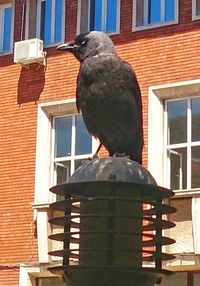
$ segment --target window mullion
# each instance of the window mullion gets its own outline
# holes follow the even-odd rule
[[[107,13],[107,0],[102,0],[102,13],[101,26],[101,30],[106,32],[106,27]]]
[[[52,161],[51,168],[51,175],[52,173],[51,185],[56,184],[57,184],[57,174],[55,166],[55,117],[51,118],[53,119],[52,125],[53,125],[52,129],[51,146],[51,159],[52,157],[51,163]]]
[[[54,41],[55,29],[55,5],[56,7],[55,1],[57,0],[52,0],[51,15],[51,43],[55,42]]]
[[[169,132],[168,123],[167,118],[168,120],[167,107],[167,103],[165,100],[164,115],[164,152],[165,156],[164,157],[164,180],[166,187],[170,187],[170,169],[170,160],[168,150],[168,140]]]
[[[191,99],[187,99],[187,144],[188,142],[187,147],[187,189],[191,189],[191,123],[192,125],[191,116]]]
[[[4,16],[5,10],[4,8],[0,8],[0,28],[1,26],[0,33],[0,52],[3,52],[3,45],[4,29]]]
[[[42,0],[38,0],[37,5],[37,14],[36,29],[36,37],[39,38],[40,38],[41,28],[41,8]]]
[[[88,0],[88,12],[87,17],[88,15],[87,22],[87,30],[90,31],[91,22],[90,24],[91,18],[91,0]],[[82,15],[82,6],[81,8],[81,17]],[[79,1],[82,2],[81,0]]]
[[[144,17],[143,15],[144,19],[144,25],[148,25],[149,23],[149,12],[150,14],[149,7],[149,1],[148,0],[144,0],[144,12],[143,10],[144,14]]]
[[[165,0],[161,0],[161,12],[160,10],[161,16],[161,22],[164,22],[165,20]]]
[[[71,145],[71,158],[72,156],[71,163],[71,174],[69,175],[73,174],[73,173],[75,169],[75,150],[76,134],[75,118],[75,115],[73,115],[72,118],[72,130]]]

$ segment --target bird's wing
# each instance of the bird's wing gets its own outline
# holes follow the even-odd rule
[[[100,142],[104,144],[111,154],[118,152],[123,152],[130,155],[132,158],[136,157],[131,153],[134,150],[139,149],[138,153],[141,153],[143,143],[142,120],[142,106],[140,89],[134,72],[131,66],[127,63],[123,61],[117,56],[112,55],[110,56],[100,56],[86,59],[81,65],[77,82],[77,106],[82,112],[85,123],[88,130],[91,134],[100,139]]]

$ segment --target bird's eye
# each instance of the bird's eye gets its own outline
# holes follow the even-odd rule
[[[86,44],[86,40],[83,40],[81,43],[82,47],[83,46]]]

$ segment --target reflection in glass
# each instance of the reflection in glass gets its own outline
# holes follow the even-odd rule
[[[170,188],[173,190],[177,190],[186,189],[187,187],[187,149],[185,148],[178,148],[176,149],[172,149],[168,150],[169,154],[170,162],[170,177],[171,179],[170,184]]]
[[[175,0],[168,0],[166,1],[165,2],[165,20],[167,21],[171,21],[175,19]]]
[[[107,1],[107,9],[106,26],[106,32],[115,32],[116,30],[117,13],[117,0],[109,0],[111,1]]]
[[[66,162],[62,161],[64,162],[56,162],[55,165],[57,177],[57,184],[61,184],[66,183],[70,175],[70,161],[64,161]]]
[[[94,0],[90,2],[90,31],[94,30],[99,31],[103,30],[102,29],[102,0]]]
[[[161,0],[153,0],[149,1],[149,24],[152,24],[161,22]]]
[[[3,14],[3,10],[2,12],[0,11],[2,13],[2,17],[4,17],[4,24],[3,41],[3,51],[6,52],[4,51],[9,51],[10,49],[10,38],[11,32],[12,16],[12,7],[8,7],[6,8],[5,6],[4,11],[4,16]]]
[[[71,140],[72,122],[72,117],[70,116],[65,116],[67,117],[63,117],[57,118],[55,120],[55,148],[54,157],[61,157],[70,156],[71,154]]]
[[[55,25],[54,38],[54,42],[58,42],[61,41],[62,37],[62,14],[63,4],[63,0],[56,0],[55,3]]]
[[[192,156],[191,160],[192,176],[192,188],[199,188],[200,186],[200,146],[194,146],[196,147],[192,147]]]
[[[198,0],[196,0],[196,15],[200,15],[200,1]]]
[[[57,162],[55,163],[56,177],[56,183],[57,185],[66,183],[68,180],[70,176],[70,161],[60,161],[62,162]],[[59,195],[57,195],[56,198],[57,201],[63,199],[63,196]]]
[[[200,98],[195,98],[197,99],[192,99],[191,102],[192,121],[192,141],[200,141]]]
[[[168,134],[168,144],[184,143],[187,139],[187,101],[185,100],[181,100],[177,101],[169,102],[167,103],[168,119],[168,129],[169,127]]]
[[[140,26],[144,25],[144,16],[143,18],[144,12],[144,1],[136,1],[136,12],[137,10],[136,21],[137,21],[136,24],[137,27]]]
[[[81,115],[76,115],[76,138],[75,151],[75,155],[88,154],[90,154],[92,149],[92,138],[90,134],[88,132],[83,121],[83,119]]]

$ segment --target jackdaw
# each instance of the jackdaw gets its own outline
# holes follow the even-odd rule
[[[92,31],[92,32],[81,34],[76,37],[74,41],[61,45],[56,49],[65,50],[72,53],[77,58],[80,63],[79,73],[77,79],[76,103],[78,111],[81,111],[84,121],[89,133],[100,140],[100,146],[103,144],[108,151],[110,156],[123,154],[127,156],[131,159],[140,163],[142,162],[143,135],[142,124],[142,107],[140,90],[135,73],[130,64],[122,60],[117,54],[114,44],[107,34],[102,32]]]

